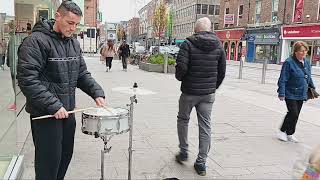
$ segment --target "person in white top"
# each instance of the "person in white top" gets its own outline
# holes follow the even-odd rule
[[[113,41],[112,40],[108,40],[106,44],[103,47],[102,51],[102,55],[106,60],[106,69],[107,67],[106,71],[107,73],[110,69],[111,70],[112,65],[112,61],[114,57],[115,56],[117,51]]]

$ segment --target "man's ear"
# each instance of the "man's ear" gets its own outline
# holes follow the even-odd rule
[[[56,20],[60,18],[61,18],[61,13],[57,12],[55,14],[55,18]]]

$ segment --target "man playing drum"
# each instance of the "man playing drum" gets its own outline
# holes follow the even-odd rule
[[[31,118],[49,114],[54,115],[54,118],[50,118],[39,120],[31,120],[31,125],[33,140],[35,147],[35,168],[36,180],[63,180],[72,157],[74,144],[74,136],[76,123],[74,114],[67,113],[75,108],[75,90],[77,87],[93,98],[98,106],[103,106],[105,102],[104,97],[104,92],[100,85],[93,79],[88,71],[84,60],[82,56],[80,46],[78,41],[72,37],[81,19],[82,15],[81,9],[73,1],[63,1],[56,13],[54,21],[42,19],[34,26],[32,34],[26,38],[19,48],[18,55],[18,59],[17,76],[19,85],[23,93],[26,97],[26,111],[30,114]]]

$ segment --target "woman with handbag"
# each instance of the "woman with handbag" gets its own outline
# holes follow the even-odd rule
[[[105,56],[106,64],[106,72],[110,71],[112,66],[112,61],[114,57],[115,56],[117,51],[115,46],[112,40],[108,40],[106,46],[105,44],[102,50],[102,54],[104,58]]]
[[[285,100],[288,111],[283,121],[282,125],[278,134],[278,139],[284,141],[298,142],[297,138],[293,135],[295,132],[297,123],[302,106],[304,101],[308,100],[308,88],[312,88],[315,89],[311,75],[311,67],[308,61],[305,57],[308,51],[308,46],[305,42],[301,41],[297,41],[293,46],[293,52],[292,56],[287,59],[284,63],[282,67],[280,76],[278,82],[278,96],[281,101]]]

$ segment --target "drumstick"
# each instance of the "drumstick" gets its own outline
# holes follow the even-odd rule
[[[71,111],[66,112],[69,114],[71,114],[84,111],[91,109],[95,108],[94,107],[90,107],[90,108],[79,109]],[[54,115],[44,115],[46,116],[35,117],[37,118],[32,118],[32,120],[36,120],[50,118],[54,117]]]
[[[116,115],[116,113],[114,113],[112,109],[105,105],[103,105],[104,110],[105,109],[114,115]]]

